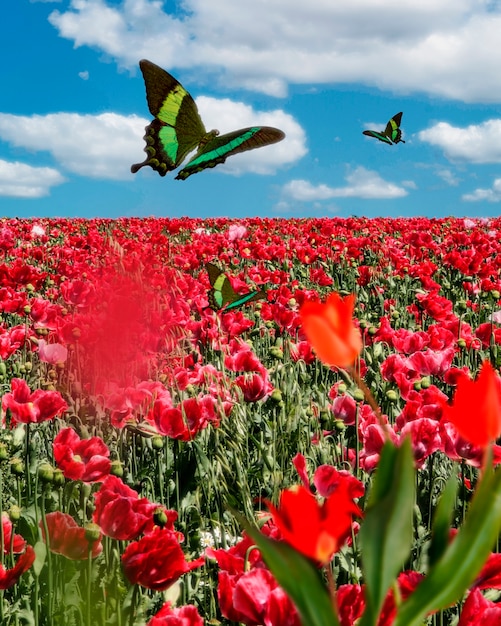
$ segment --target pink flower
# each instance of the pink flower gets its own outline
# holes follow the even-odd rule
[[[38,342],[38,351],[40,360],[47,363],[54,365],[58,363],[63,363],[67,360],[68,352],[67,348],[61,344],[57,343],[49,344],[41,338]]]

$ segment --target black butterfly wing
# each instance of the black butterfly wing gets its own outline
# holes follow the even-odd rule
[[[363,134],[367,136],[375,138],[385,143],[392,145],[392,142],[390,138],[386,135],[386,131],[382,133],[380,132],[369,130],[365,130],[367,131],[363,131]]]
[[[178,174],[175,178],[184,180],[193,174],[225,162],[226,158],[234,154],[254,149],[275,143],[284,139],[285,135],[281,130],[271,127],[265,127],[258,126],[241,129],[224,135],[214,136],[206,143],[201,146],[196,154]]]
[[[228,278],[218,267],[211,263],[207,263],[206,267],[209,277],[209,281],[212,287],[209,291],[208,295],[209,305],[212,310],[216,311],[239,299],[240,296],[234,290]]]
[[[135,174],[142,166],[149,165],[163,176],[168,172],[178,167],[184,160],[189,152],[195,149],[206,134],[206,130],[198,112],[197,107],[192,97],[174,77],[158,66],[147,60],[141,60],[139,64],[144,78],[148,106],[151,113],[155,118],[146,128],[145,140],[147,157],[144,162],[132,165],[131,170]]]

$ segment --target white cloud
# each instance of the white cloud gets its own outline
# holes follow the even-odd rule
[[[15,146],[34,151],[49,151],[64,169],[83,175],[96,178],[115,179],[127,179],[130,175],[130,165],[135,154],[139,152],[138,148],[143,145],[144,127],[148,121],[135,115],[125,116],[112,113],[106,113],[98,115],[87,115],[72,113],[59,113],[44,115],[20,116],[0,113],[0,137]]]
[[[86,70],[78,73],[78,76],[83,80],[88,80],[89,76],[89,72]]]
[[[299,179],[293,180],[282,187],[282,198],[303,202],[311,202],[343,197],[353,197],[367,199],[392,199],[409,195],[405,188],[384,180],[375,172],[362,167],[358,167],[346,176],[347,185],[342,187],[331,187],[325,184],[313,185],[308,181]]]
[[[47,167],[35,167],[19,162],[10,162],[0,159],[0,196],[6,196],[24,198],[36,198],[48,195],[51,187],[61,184],[65,181],[64,177],[55,169]]]
[[[14,146],[32,151],[48,151],[56,159],[62,168],[84,176],[106,179],[126,179],[131,176],[130,167],[132,163],[142,160],[144,144],[144,128],[150,121],[135,115],[126,116],[113,113],[104,113],[99,115],[68,113],[59,113],[44,115],[21,116],[0,113],[0,137]],[[292,116],[281,110],[259,112],[244,104],[226,99],[222,100],[202,97],[197,100],[201,114],[208,129],[217,128],[223,132],[257,124],[271,125],[281,128],[287,134],[286,139],[278,144],[232,157],[226,164],[219,167],[228,173],[239,174],[246,171],[265,174],[275,171],[277,167],[287,165],[297,160],[306,153],[304,131]]]
[[[285,95],[289,83],[316,83],[359,82],[401,92],[418,91],[462,100],[494,102],[501,100],[501,48],[498,43],[501,26],[501,11],[498,4],[481,0],[358,0],[241,0],[184,0],[178,13],[167,13],[161,0],[123,0],[119,3],[103,0],[72,0],[70,9],[52,12],[49,19],[61,36],[74,41],[75,46],[93,46],[112,56],[123,66],[135,67],[139,58],[148,58],[167,68],[193,68],[217,74],[219,79],[231,81],[232,86],[241,86],[279,96]]]
[[[441,169],[437,170],[437,174],[447,185],[452,186],[456,186],[459,184],[460,180],[451,170],[446,168]]]
[[[218,171],[224,171],[234,174],[239,174],[246,171],[262,174],[267,174],[276,171],[277,167],[292,164],[306,154],[306,137],[304,131],[291,115],[286,113],[282,110],[277,110],[266,112],[256,112],[248,105],[227,99],[222,100],[201,96],[195,100],[207,130],[215,128],[219,130],[221,134],[241,128],[256,125],[264,125],[277,127],[285,132],[286,137],[283,141],[258,150],[251,151],[233,156],[223,165],[218,167]]]
[[[465,201],[476,202],[480,201],[495,202],[501,202],[501,178],[495,179],[491,188],[487,189],[478,188],[469,194],[464,194],[461,198]]]
[[[463,128],[452,125],[446,122],[440,122],[428,129],[418,132],[418,138],[440,148],[450,160],[462,160],[474,163],[501,163],[501,119],[491,119],[477,125],[473,124]]]

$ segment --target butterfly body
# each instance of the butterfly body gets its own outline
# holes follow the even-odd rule
[[[266,293],[262,290],[253,291],[246,294],[240,294],[236,293],[231,284],[229,279],[218,267],[211,263],[207,263],[206,267],[209,277],[211,288],[208,293],[209,307],[216,312],[222,309],[226,311],[240,307],[247,303],[261,299],[266,298]]]
[[[402,134],[400,128],[401,121],[403,113],[399,112],[390,119],[384,131],[379,132],[371,130],[362,131],[364,135],[375,138],[390,145],[396,144],[400,142],[405,143],[406,142],[400,138]]]
[[[141,60],[140,65],[145,83],[149,110],[155,119],[146,127],[144,139],[146,143],[145,149],[147,156],[144,162],[130,166],[133,174],[146,165],[151,167],[162,176],[180,166],[189,154],[196,149],[196,153],[175,178],[183,180],[196,173],[224,162],[228,156],[281,141],[286,136],[281,130],[270,127],[257,126],[241,129],[221,136],[217,130],[206,131],[193,98],[176,79],[163,69],[147,60]]]

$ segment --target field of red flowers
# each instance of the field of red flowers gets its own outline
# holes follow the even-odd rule
[[[357,533],[379,460],[385,437],[397,444],[409,436],[416,470],[412,550],[401,566],[398,583],[387,596],[377,625],[392,625],[399,600],[412,594],[429,568],[432,521],[449,476],[456,476],[457,489],[447,532],[462,525],[479,477],[485,450],[459,435],[443,410],[459,385],[476,377],[483,360],[501,366],[501,220],[431,219],[155,219],[1,220],[0,225],[0,373],[2,420],[0,435],[0,595],[0,624],[160,626],[241,623],[250,626],[300,626],[299,615],[232,512],[258,521],[263,534],[279,540],[283,534],[268,514],[286,488],[297,484],[325,499],[348,479],[354,505],[352,526],[330,562],[328,579],[337,587],[337,610],[341,626],[354,625],[364,610],[364,578]],[[299,310],[306,301],[322,300],[332,292],[355,295],[354,319],[363,340],[356,381],[342,369],[323,365],[305,338]],[[495,601],[501,588],[501,555],[493,553],[462,599],[429,616],[427,624],[464,626],[501,623],[501,610]],[[239,294],[262,287],[267,298],[229,311],[209,309],[207,261],[222,268]],[[303,536],[314,534],[310,517],[297,509]],[[493,446],[493,464],[501,462],[501,447]],[[478,417],[471,402],[473,424]]]

